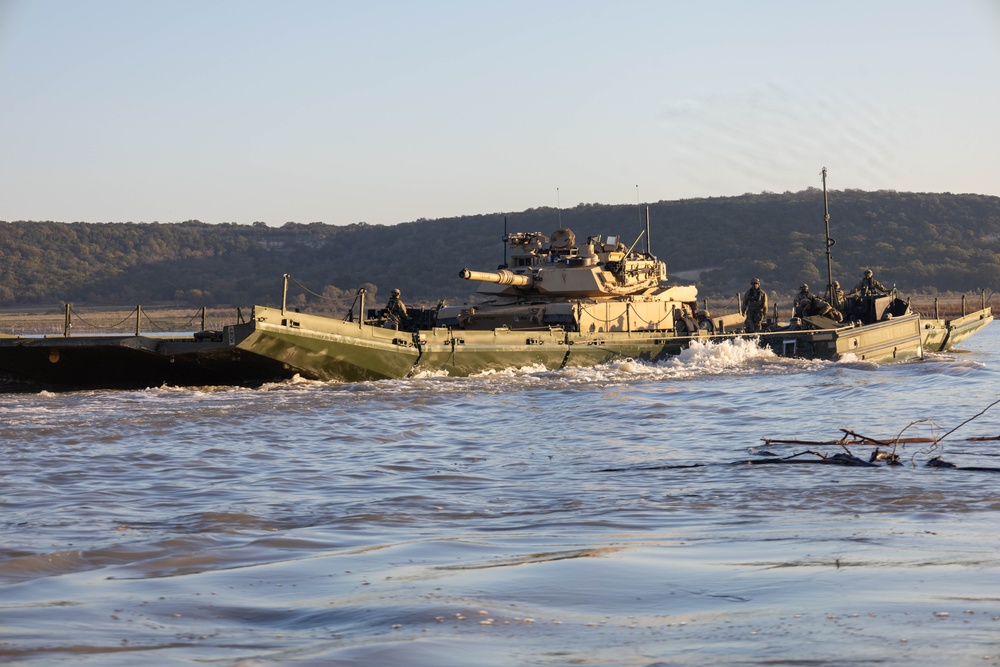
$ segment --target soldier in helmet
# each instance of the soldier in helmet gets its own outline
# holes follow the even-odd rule
[[[745,331],[748,333],[755,333],[761,331],[761,327],[767,308],[767,295],[760,287],[760,281],[757,277],[751,281],[751,285],[744,295],[743,300],[745,311]]]
[[[812,296],[810,293],[808,284],[803,283],[800,287],[800,290],[794,299],[794,317],[803,317],[808,315],[810,307]]]
[[[890,292],[881,283],[874,278],[872,270],[865,270],[862,278],[849,294],[850,297],[855,295],[864,297],[885,295]]]
[[[824,300],[814,295],[810,300],[808,311],[805,315],[818,316],[826,317],[840,323],[843,318],[841,313]]]
[[[846,301],[845,293],[843,291],[838,281],[834,281],[832,285],[831,296],[832,302],[832,306],[837,309],[843,309],[845,305]]]
[[[387,321],[393,323],[397,326],[407,319],[407,312],[405,304],[401,300],[401,293],[399,289],[393,289],[390,297],[385,308],[385,313]]]

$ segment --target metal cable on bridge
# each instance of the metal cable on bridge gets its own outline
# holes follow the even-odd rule
[[[657,320],[647,320],[640,315],[636,309],[630,308],[631,317],[635,318],[639,324],[649,325],[654,328],[658,328],[668,319],[672,316],[672,312]],[[610,327],[610,320],[605,323]]]
[[[317,293],[311,290],[295,278],[289,274],[288,278],[306,292],[318,298],[330,301],[341,302],[353,301],[356,297],[355,296],[343,297],[331,297]]]
[[[154,329],[160,332],[164,332],[169,330],[168,328],[163,326],[152,320],[144,310],[141,313],[142,317],[150,324],[152,325]]]
[[[105,326],[97,325],[85,319],[76,311],[71,311],[77,320],[95,329],[99,329],[108,330],[117,328],[131,319],[138,309],[138,307],[132,310],[127,316],[116,324]]]

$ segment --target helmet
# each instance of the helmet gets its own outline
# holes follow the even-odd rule
[[[754,278],[753,280],[752,278],[751,284],[760,284],[760,279],[758,278]]]
[[[809,290],[809,286],[808,285],[803,283],[800,288],[800,290],[804,291],[808,291]]]
[[[840,288],[840,285],[838,281],[834,281],[833,283],[833,287],[836,288]]]
[[[865,269],[864,276],[867,278],[874,276],[872,270],[868,269],[866,271]]]
[[[398,289],[393,289],[391,294],[394,296],[400,296],[401,294],[400,290]]]

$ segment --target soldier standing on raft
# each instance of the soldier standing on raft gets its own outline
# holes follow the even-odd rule
[[[834,308],[842,310],[844,308],[846,300],[845,295],[838,281],[834,281],[832,287],[831,293],[832,305]]]
[[[767,293],[760,289],[760,281],[757,277],[751,281],[751,285],[743,297],[746,318],[745,321],[745,329],[746,333],[756,333],[761,331],[763,319],[767,309]]]
[[[398,326],[401,323],[407,318],[407,312],[405,304],[401,300],[401,293],[399,289],[393,289],[390,298],[387,303],[385,309],[385,314],[388,321],[392,322]]]
[[[798,294],[794,297],[794,317],[802,317],[809,313],[807,312],[811,305],[811,297],[808,284],[803,283]]]
[[[872,270],[869,269],[864,271],[863,277],[850,293],[851,296],[857,295],[864,297],[885,295],[890,292],[881,283],[874,278]]]

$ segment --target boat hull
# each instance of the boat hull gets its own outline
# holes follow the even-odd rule
[[[462,376],[513,368],[550,369],[594,366],[623,358],[655,362],[681,353],[694,341],[713,342],[753,336],[780,356],[835,360],[852,359],[882,363],[921,359],[924,350],[949,349],[993,320],[989,309],[949,322],[923,321],[915,312],[866,325],[843,325],[821,318],[808,318],[804,327],[749,335],[703,331],[574,332],[555,327],[542,330],[466,330],[440,327],[410,332],[257,306],[251,322],[228,326],[209,338],[134,336],[88,337],[0,338],[0,376],[7,375],[6,390],[129,389],[161,386],[252,385],[299,376],[309,379],[353,382],[401,378],[423,373]]]
[[[208,338],[189,336],[156,337],[150,336],[0,337],[0,372],[5,379],[0,388],[11,391],[94,389],[139,389],[162,386],[258,385],[267,381],[292,377],[295,373],[272,359],[242,352],[236,345],[239,338],[252,330],[252,325],[246,324],[226,327],[219,335]]]
[[[949,350],[980,330],[993,321],[992,310],[990,306],[961,317],[948,320],[944,319],[930,319],[922,320],[921,336],[924,349],[930,352],[943,352]]]
[[[291,314],[277,309],[257,306],[254,311],[255,330],[240,342],[239,347],[246,352],[275,360],[306,378],[325,380],[358,381],[407,377],[419,373],[445,372],[455,377],[511,368],[540,367],[551,369],[594,366],[614,359],[630,358],[654,361],[679,353],[694,339],[707,338],[704,334],[678,335],[666,332],[600,333],[567,332],[560,329],[530,330],[493,329],[489,330],[454,330],[442,327],[412,333],[298,313]]]
[[[420,353],[410,333],[304,314],[282,313],[279,309],[256,307],[255,311],[254,330],[237,345],[245,353],[277,362],[285,369],[308,379],[322,380],[361,381],[406,377],[417,363]]]
[[[239,344],[247,352],[275,359],[304,377],[327,380],[356,381],[405,377],[420,373],[444,372],[455,377],[513,368],[544,368],[587,367],[626,358],[655,362],[680,353],[695,340],[706,342],[732,340],[733,334],[658,332],[616,332],[594,333],[570,332],[555,328],[539,331],[502,328],[484,331],[437,328],[410,333],[307,315],[281,313],[278,309],[256,307],[255,316],[256,330]],[[813,328],[762,333],[754,336],[778,355],[830,360],[851,359],[878,362],[903,361],[922,358],[920,316],[914,313],[867,325],[841,325],[818,317],[808,323]]]
[[[882,363],[904,361],[921,358],[923,352],[919,314],[912,313],[904,316],[884,320],[872,324],[840,326],[831,320],[815,319],[820,326],[813,329],[791,330],[761,334],[761,342],[780,356],[833,360],[852,359]]]

